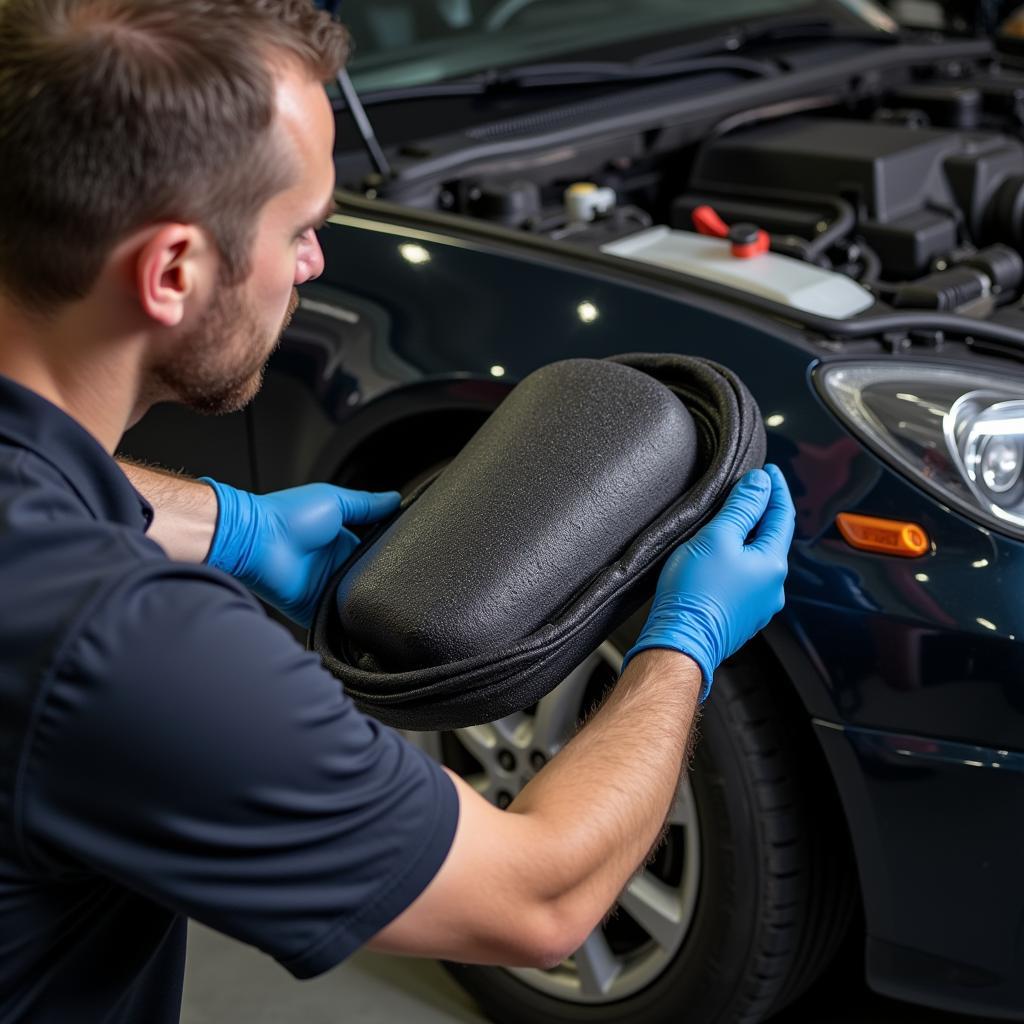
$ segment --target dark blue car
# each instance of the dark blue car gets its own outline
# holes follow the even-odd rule
[[[853,927],[866,943],[867,981],[875,991],[932,1007],[1024,1021],[1024,280],[1024,65],[1011,43],[901,27],[874,3],[646,0],[346,0],[342,13],[357,41],[351,76],[337,86],[339,213],[322,232],[327,272],[310,286],[252,408],[219,421],[158,409],[129,436],[127,451],[262,491],[323,479],[361,488],[411,488],[446,464],[522,376],[553,360],[641,351],[705,355],[741,374],[764,412],[770,459],[785,470],[799,511],[784,613],[721,670],[660,851],[622,895],[617,910],[569,961],[550,971],[450,966],[495,1021],[757,1022],[769,1018],[811,985]],[[617,631],[536,708],[488,726],[415,737],[502,807],[547,760],[612,678],[637,622]]]

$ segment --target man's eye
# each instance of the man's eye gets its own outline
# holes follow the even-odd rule
[[[325,218],[320,222],[305,229],[301,233],[296,236],[296,241],[301,241],[309,239],[313,234],[323,229],[327,223],[327,219]]]

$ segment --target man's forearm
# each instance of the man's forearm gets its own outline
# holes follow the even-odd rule
[[[453,774],[460,802],[459,823],[446,861],[423,894],[373,940],[376,949],[482,963],[545,966],[557,964],[584,943],[659,838],[675,796],[693,725],[702,680],[700,664],[707,676],[762,628],[782,606],[787,554],[793,536],[795,513],[788,489],[776,466],[744,474],[712,521],[673,551],[660,574],[652,608],[624,673],[601,709],[552,762],[535,777],[504,813],[486,801],[477,789]]]
[[[170,558],[180,561],[201,563],[208,555],[216,524],[218,508],[215,492],[208,485],[168,471],[141,465],[121,458],[117,461],[132,484],[153,506],[155,515],[147,535],[162,546]]]
[[[674,799],[689,743],[701,685],[700,669],[687,657],[672,650],[646,650],[634,658],[603,705],[576,737],[526,786],[508,809],[535,822],[540,841],[534,849],[548,856],[535,873],[542,899],[554,901],[559,913],[573,921],[590,922],[608,910],[660,836]]]

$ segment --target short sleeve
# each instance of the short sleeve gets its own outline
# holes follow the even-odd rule
[[[23,844],[31,860],[57,867],[80,865],[272,955],[297,977],[311,977],[340,962],[411,904],[439,870],[450,848],[458,819],[458,798],[451,781],[435,763],[396,733],[359,712],[334,679],[242,590],[217,572],[170,565],[165,570],[149,570],[104,596],[60,656],[35,724],[23,779]]]

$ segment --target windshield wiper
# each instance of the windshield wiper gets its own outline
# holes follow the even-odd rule
[[[489,71],[457,79],[360,93],[362,103],[367,106],[417,99],[459,96],[476,96],[524,89],[581,86],[663,79],[719,71],[733,72],[756,77],[766,77],[778,75],[781,70],[773,63],[726,55],[719,57],[711,57],[653,63],[643,62],[561,62],[526,65],[517,68]]]
[[[416,99],[482,95],[533,88],[552,88],[646,81],[720,71],[744,74],[753,77],[775,77],[784,69],[776,62],[744,56],[739,51],[774,42],[797,41],[855,41],[893,44],[902,41],[900,33],[881,30],[851,30],[837,26],[825,18],[770,20],[748,26],[730,28],[710,39],[652,52],[630,61],[567,61],[538,63],[486,71],[455,79],[361,92],[360,97],[365,107]]]
[[[766,43],[793,41],[851,41],[895,44],[900,42],[905,35],[894,21],[892,28],[852,27],[841,26],[825,17],[799,18],[780,17],[768,18],[749,24],[740,24],[718,35],[719,43],[723,49],[733,52]],[[659,56],[664,57],[679,50],[662,50]]]

